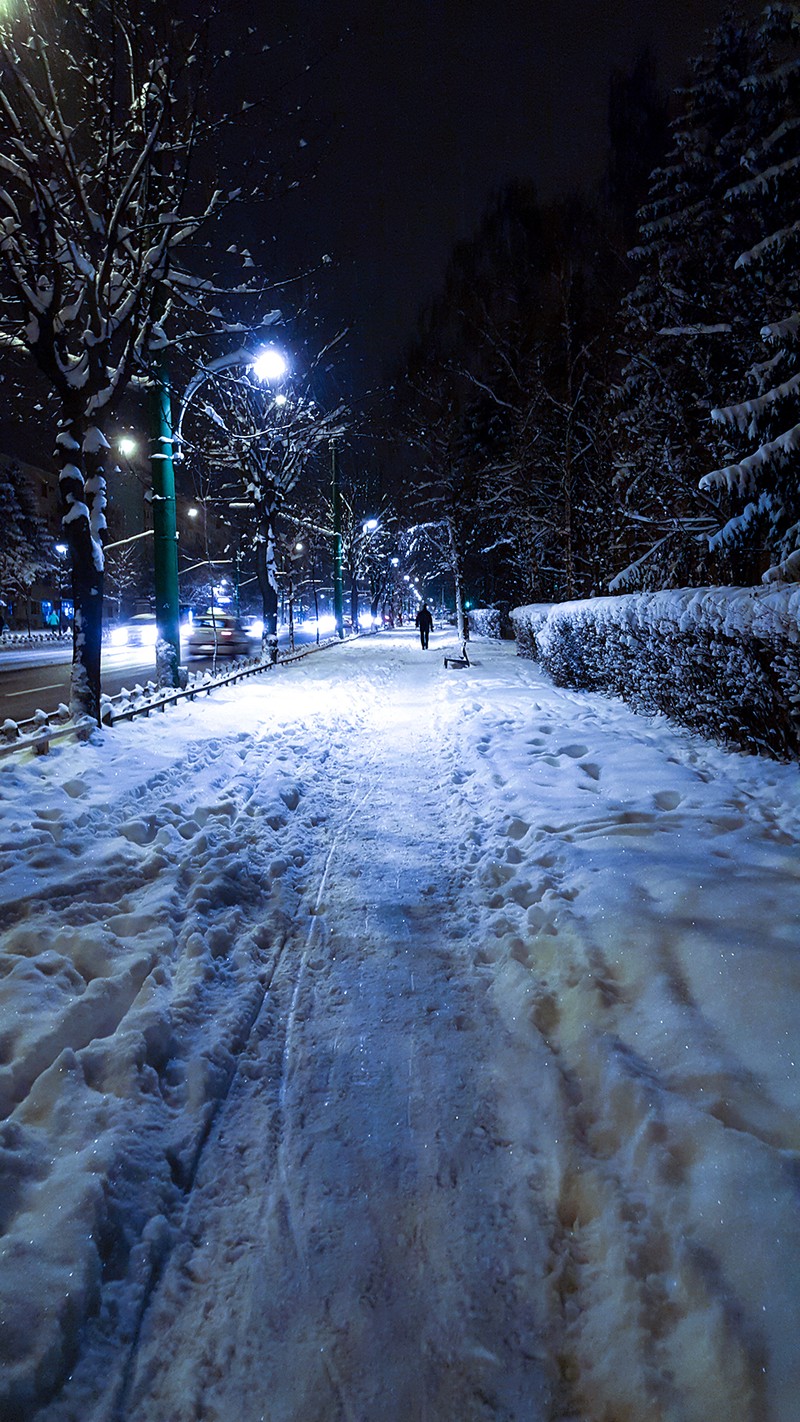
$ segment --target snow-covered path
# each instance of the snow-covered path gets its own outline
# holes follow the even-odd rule
[[[4,1184],[0,1297],[7,1415],[29,1419],[236,1422],[471,1422],[552,1419],[790,1422],[800,1418],[800,1216],[798,1212],[798,964],[800,793],[796,768],[729,754],[597,697],[558,690],[508,647],[478,642],[470,672],[444,672],[440,656],[401,633],[347,645],[168,718],[118,729],[99,746],[64,747],[46,761],[1,770],[0,891],[6,970],[1,982]]]
[[[339,752],[335,808],[308,876],[308,893],[290,949],[282,957],[218,1135],[206,1152],[185,1228],[193,1244],[179,1252],[147,1323],[131,1393],[130,1417],[320,1419],[466,1418],[481,1415],[488,1396],[498,1416],[547,1416],[548,1372],[536,1363],[547,1319],[540,1286],[547,1241],[498,1113],[496,1078],[504,1076],[503,1046],[491,1047],[497,1026],[484,975],[463,948],[463,855],[452,815],[453,707],[434,718],[420,702],[419,685],[402,684],[403,663],[395,656],[371,705],[361,693],[361,728]]]

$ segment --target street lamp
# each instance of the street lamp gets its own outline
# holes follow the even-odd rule
[[[67,544],[60,542],[55,545],[55,551],[58,555],[58,600],[59,604],[58,617],[58,622],[59,638],[63,633],[63,562],[69,551]]]
[[[262,382],[269,383],[280,381],[288,372],[288,362],[284,354],[276,347],[267,347],[258,353],[251,367],[256,379]]]

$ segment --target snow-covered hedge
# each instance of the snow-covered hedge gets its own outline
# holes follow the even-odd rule
[[[502,613],[496,608],[482,608],[470,609],[468,615],[471,631],[478,635],[483,635],[500,640],[502,633]]]
[[[511,610],[520,655],[538,660],[558,684],[622,696],[638,712],[662,712],[710,738],[782,758],[800,756],[800,586],[784,585],[779,587],[686,589],[599,598],[553,605],[538,604]]]

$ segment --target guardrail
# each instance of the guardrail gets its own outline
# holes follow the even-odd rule
[[[218,688],[257,674],[272,670],[275,665],[288,665],[327,647],[342,645],[338,638],[330,638],[288,653],[279,654],[277,664],[259,657],[237,660],[226,673],[190,672],[186,687],[173,689],[159,688],[153,680],[130,689],[124,688],[113,696],[104,694],[101,698],[101,721],[104,726],[109,726],[157,711],[165,712],[167,707],[187,699],[191,701]],[[0,757],[24,750],[32,750],[37,754],[47,754],[52,742],[72,736],[85,741],[98,726],[94,718],[88,717],[75,721],[63,702],[53,713],[37,710],[31,718],[18,722],[7,720],[0,727]]]

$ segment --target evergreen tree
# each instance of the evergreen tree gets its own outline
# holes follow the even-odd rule
[[[757,229],[735,264],[759,299],[761,349],[749,372],[750,397],[711,413],[724,430],[740,435],[737,454],[746,440],[750,451],[705,475],[700,482],[702,491],[726,491],[740,506],[720,533],[717,542],[737,543],[757,531],[763,535],[770,561],[764,580],[800,580],[800,279],[797,272],[800,240],[800,10],[793,4],[779,4],[766,9],[759,30],[757,62],[741,86],[747,102],[748,134],[740,149],[744,175],[731,185],[726,196],[731,214],[746,213]]]
[[[56,560],[53,543],[44,523],[37,515],[33,498],[26,479],[18,464],[12,463],[0,472],[0,525],[4,533],[0,545],[0,593],[5,602],[18,596],[28,597],[33,584],[55,566]]]
[[[725,194],[738,167],[742,141],[742,81],[751,69],[758,36],[737,15],[729,13],[692,65],[691,82],[679,93],[682,109],[672,126],[672,145],[665,164],[652,174],[648,199],[639,216],[640,244],[629,254],[639,267],[638,281],[622,305],[625,369],[614,395],[617,416],[615,489],[621,512],[618,558],[627,564],[611,586],[660,586],[702,580],[708,576],[708,550],[726,517],[719,492],[697,488],[697,471],[730,451],[730,441],[708,418],[720,380],[742,376],[751,347],[744,328],[745,283],[733,279],[734,261],[753,224],[747,211],[726,209]],[[715,567],[715,577],[735,578],[744,564]]]

